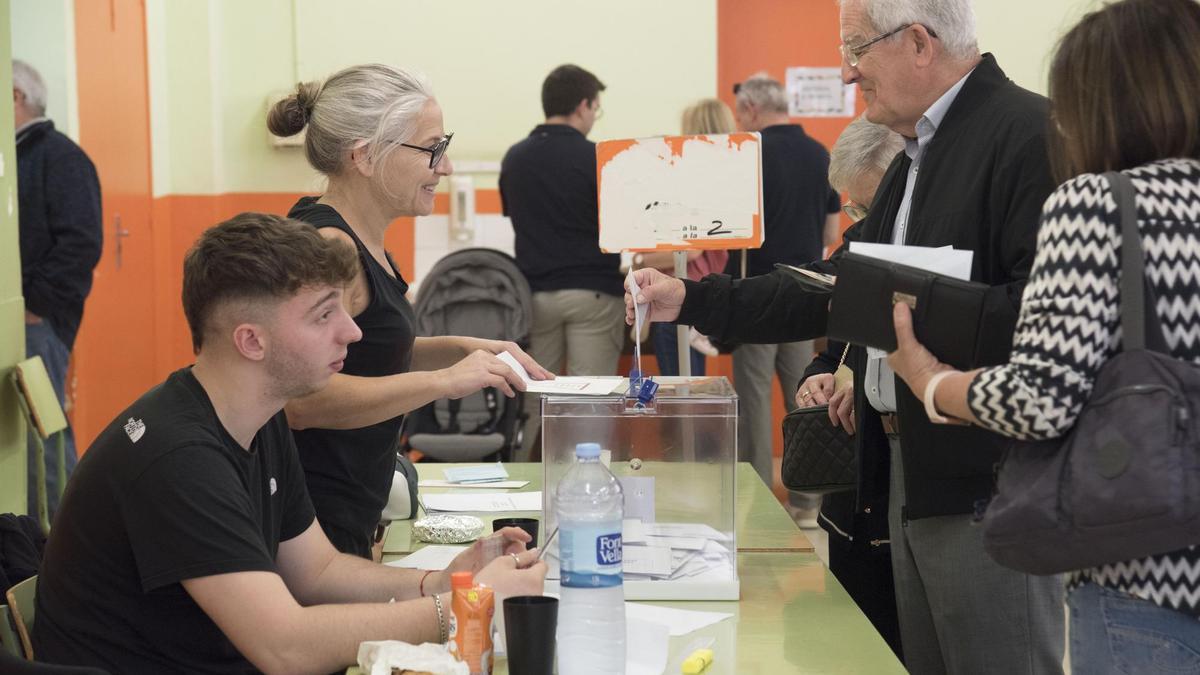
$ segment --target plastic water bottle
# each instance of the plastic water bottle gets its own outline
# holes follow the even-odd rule
[[[610,675],[625,673],[626,651],[625,607],[622,580],[622,529],[624,498],[620,482],[599,460],[601,449],[597,443],[581,443],[576,446],[576,462],[558,484],[556,499],[558,519],[561,581],[556,650],[559,675]]]

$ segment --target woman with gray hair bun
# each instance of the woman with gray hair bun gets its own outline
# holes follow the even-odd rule
[[[271,133],[287,137],[306,130],[304,148],[310,164],[328,179],[323,195],[301,198],[288,215],[316,226],[323,236],[356,250],[361,269],[342,300],[364,334],[361,341],[349,345],[344,361],[323,366],[338,371],[323,390],[289,403],[286,408],[318,519],[331,542],[342,551],[369,558],[392,483],[400,429],[406,413],[440,398],[457,399],[489,386],[511,396],[525,385],[496,355],[509,351],[535,379],[553,377],[514,343],[456,336],[415,338],[413,310],[405,296],[408,286],[384,245],[386,230],[398,218],[430,215],[438,182],[454,170],[446,152],[453,134],[444,133],[441,109],[424,77],[385,65],[375,64],[346,68],[321,83],[304,83],[270,110],[267,122]],[[507,528],[505,537],[527,543],[530,537],[517,528]],[[288,361],[277,364],[281,368],[310,368],[314,365]],[[313,316],[314,327],[324,319]]]
[[[828,534],[829,565],[831,570],[899,658],[902,654],[888,531],[888,510],[889,492],[886,479],[882,481],[863,481],[870,489],[861,494],[854,490],[825,494],[817,522]],[[884,173],[897,154],[903,150],[903,139],[899,134],[859,116],[846,127],[831,149],[829,175],[830,184],[849,198],[842,208],[856,223],[865,218]],[[831,426],[844,428],[861,444],[877,444],[876,452],[886,453],[888,441],[869,430],[856,434],[853,377],[835,378],[846,344],[829,340],[824,351],[815,357],[804,373],[796,393],[796,404],[801,408],[828,404]]]

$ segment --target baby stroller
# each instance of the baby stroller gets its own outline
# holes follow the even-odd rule
[[[415,307],[417,334],[423,336],[458,335],[513,341],[525,349],[528,345],[532,322],[532,296],[528,283],[511,256],[497,250],[485,248],[469,248],[450,253],[437,262],[421,283]],[[458,400],[439,399],[413,412],[406,421],[407,449],[417,450],[430,459],[449,462],[511,460],[514,450],[520,448],[525,417],[522,392],[510,400],[496,388],[487,388]]]

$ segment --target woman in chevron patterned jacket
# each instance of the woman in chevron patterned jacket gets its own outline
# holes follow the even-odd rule
[[[1100,367],[1120,350],[1118,287],[1121,228],[1114,197],[1101,173],[1118,169],[1130,177],[1137,193],[1138,223],[1145,253],[1146,278],[1157,298],[1158,317],[1172,357],[1200,364],[1200,4],[1195,0],[1124,0],[1088,15],[1062,39],[1050,69],[1050,100],[1057,133],[1051,157],[1062,184],[1045,203],[1035,262],[1025,292],[1008,365],[933,378],[948,369],[914,339],[907,306],[897,303],[896,325],[900,346],[888,361],[914,392],[925,392],[932,379],[935,408],[942,413],[1010,437],[1031,440],[1054,438],[1069,433],[1091,392]],[[1075,572],[1069,580],[1071,659],[1075,672],[1098,673],[1200,672],[1200,545],[1176,551]]]

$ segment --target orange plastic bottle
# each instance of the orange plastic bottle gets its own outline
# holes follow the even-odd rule
[[[449,630],[449,648],[456,659],[466,663],[472,675],[491,675],[493,668],[492,624],[494,613],[494,593],[490,587],[474,584],[472,574],[468,572],[458,572],[451,575],[452,597]]]

